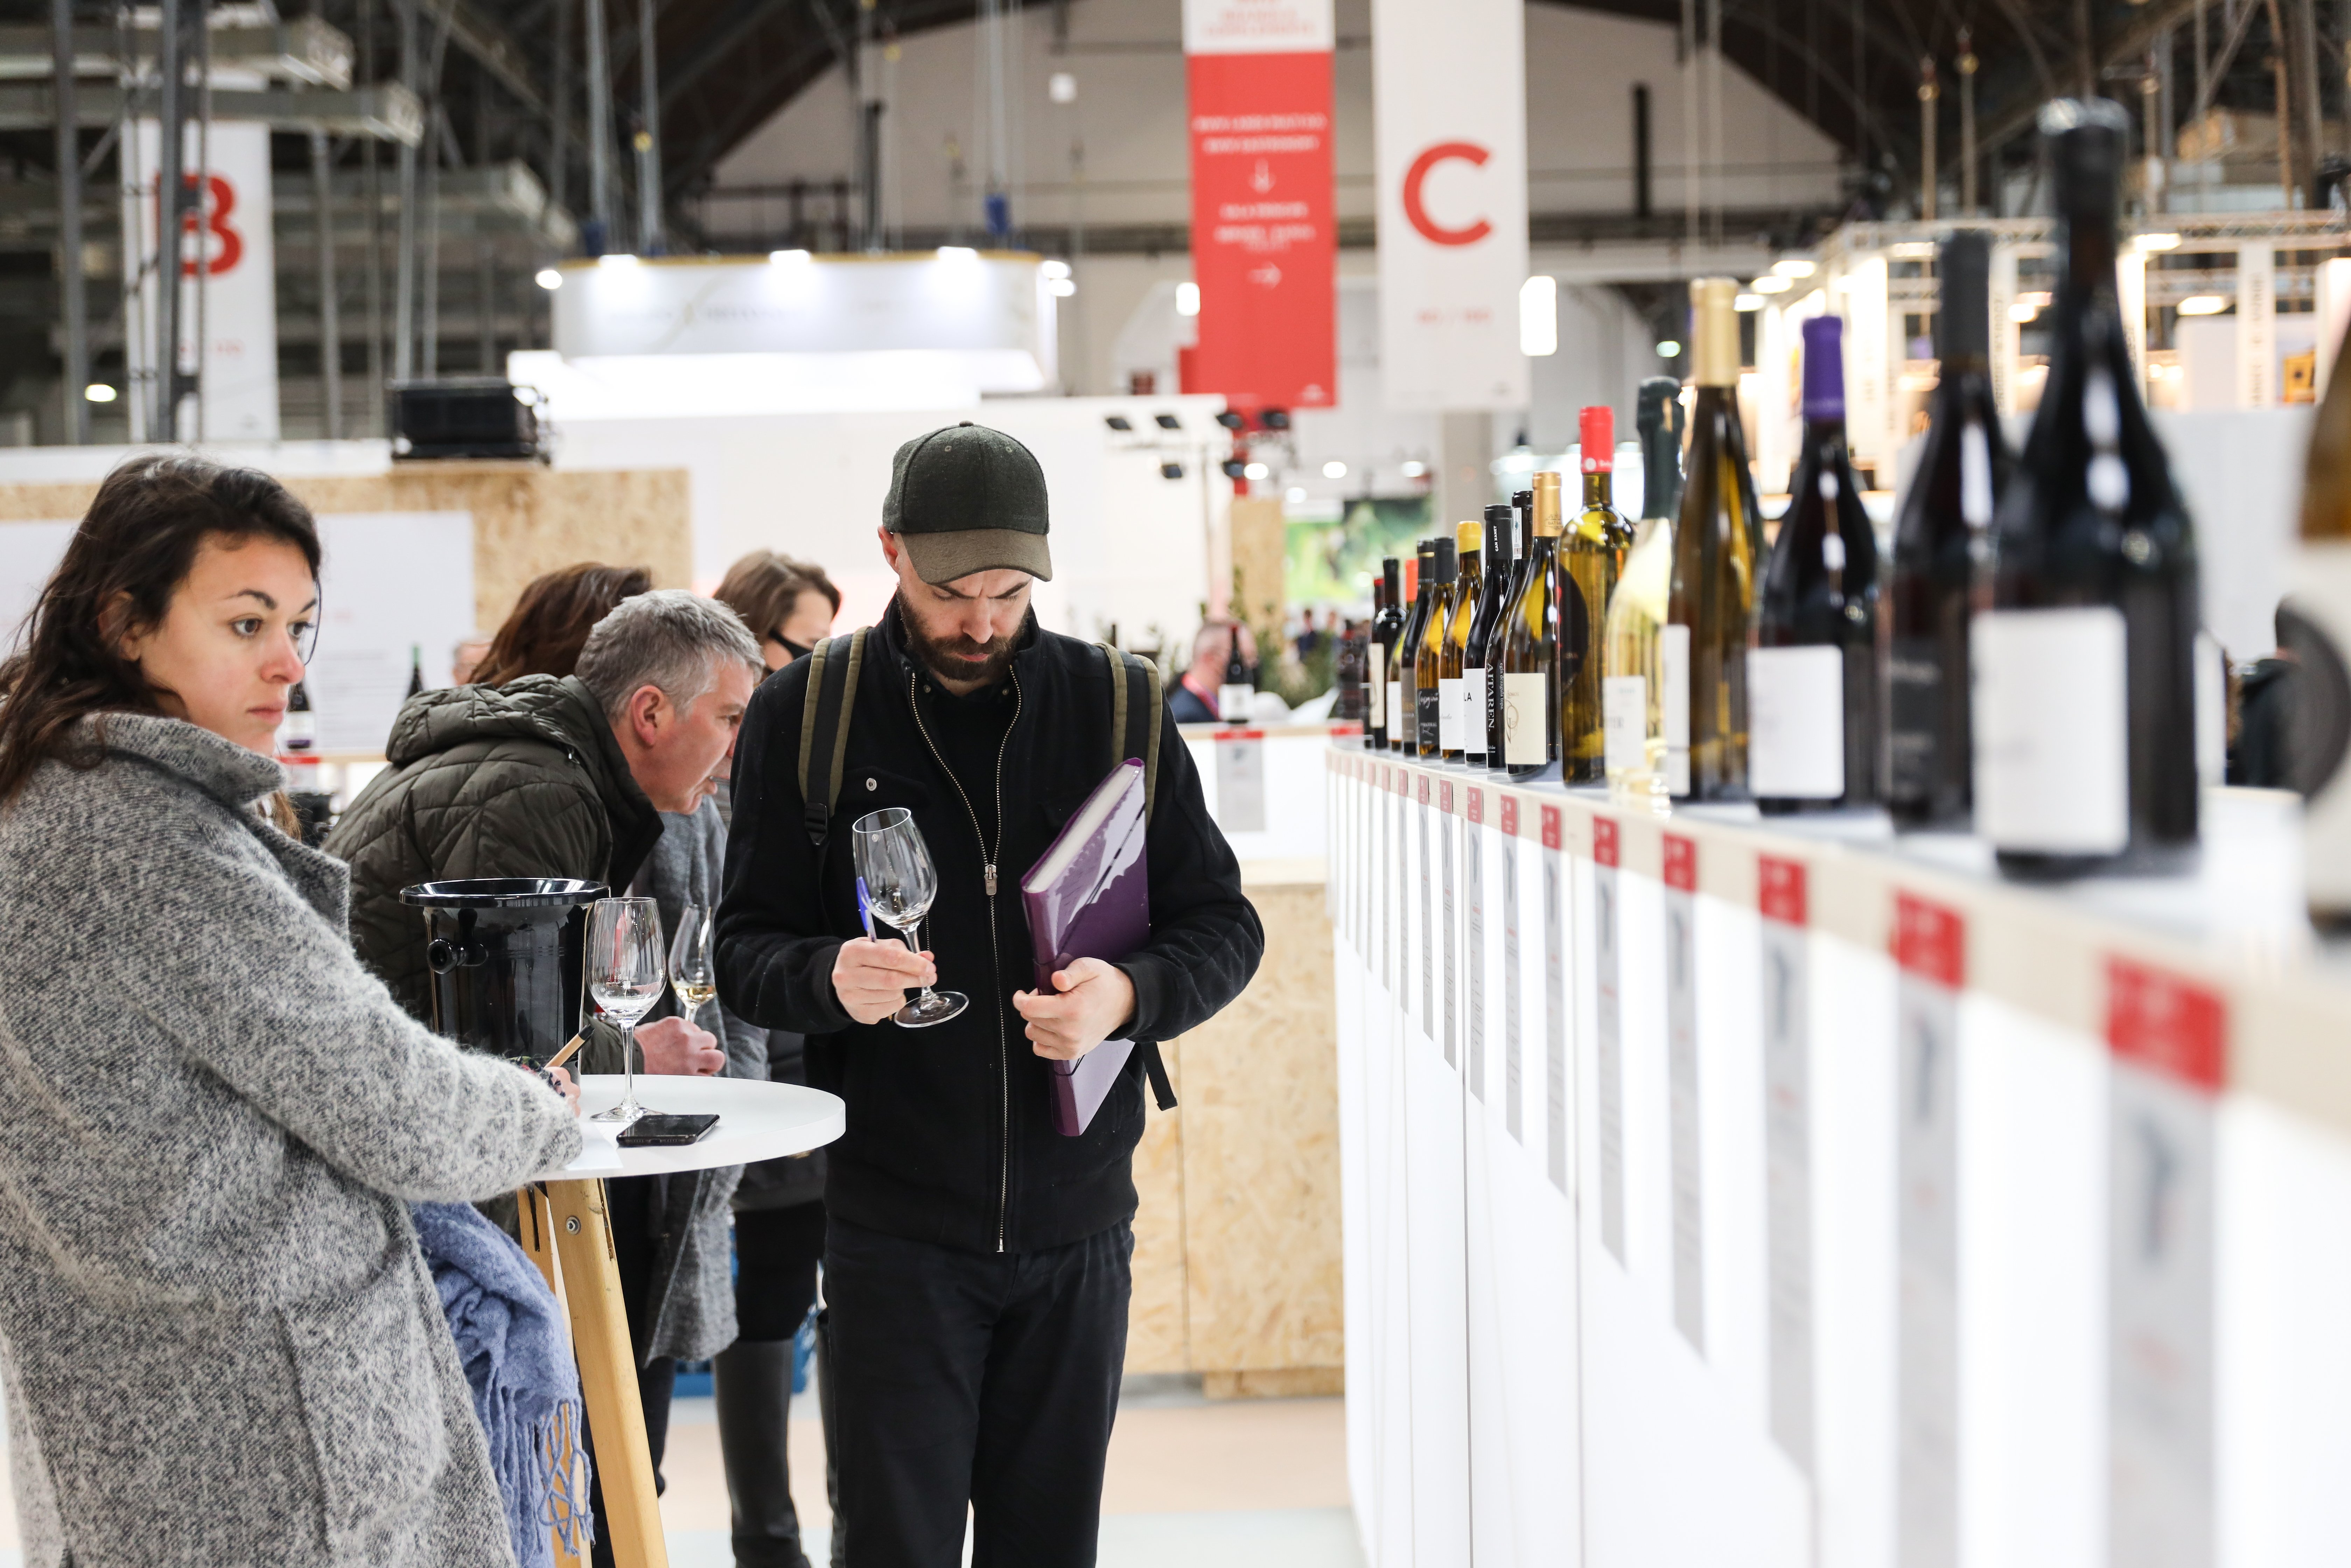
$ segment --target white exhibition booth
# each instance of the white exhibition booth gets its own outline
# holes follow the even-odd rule
[[[1409,766],[1343,741],[1325,749],[1341,1070],[1350,1479],[1371,1568],[1589,1564],[1595,1568],[2319,1565],[2351,1557],[2351,1075],[2341,1034],[2351,983],[2312,951],[2301,910],[2291,798],[2243,789],[2208,793],[2202,877],[2034,890],[2000,882],[1968,840],[1871,841],[1721,810],[1630,816],[1595,791],[1505,789],[1460,768]]]

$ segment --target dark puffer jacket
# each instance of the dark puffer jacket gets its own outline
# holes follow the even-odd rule
[[[430,1019],[425,925],[418,912],[399,904],[401,888],[431,880],[501,876],[554,876],[594,879],[624,892],[664,832],[661,816],[632,779],[608,720],[579,678],[533,675],[497,687],[465,686],[428,692],[407,702],[397,716],[386,750],[391,765],[350,804],[324,847],[352,869],[350,934],[360,956],[413,1016]]]

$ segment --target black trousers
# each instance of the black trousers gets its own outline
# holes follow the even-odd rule
[[[1025,1254],[977,1255],[864,1230],[831,1218],[824,1259],[841,1509],[834,1528],[846,1531],[847,1568],[954,1568],[960,1561],[967,1502],[973,1515],[973,1568],[1092,1568],[1107,1448],[1115,1415],[1127,1328],[1133,1233],[1125,1223],[1075,1243]]]
[[[789,1341],[797,1334],[816,1298],[818,1264],[824,1253],[827,1215],[820,1200],[779,1208],[738,1212],[735,1217],[736,1278],[735,1293],[738,1322],[738,1340],[747,1342]]]

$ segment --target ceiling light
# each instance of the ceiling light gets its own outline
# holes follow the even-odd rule
[[[1178,316],[1196,317],[1200,310],[1200,292],[1197,283],[1189,280],[1177,283],[1176,293],[1176,307]]]
[[[1752,293],[1740,293],[1736,296],[1734,301],[1735,311],[1743,312],[1751,312],[1761,310],[1766,302],[1762,295]]]
[[[633,267],[639,265],[640,258],[636,255],[626,253],[609,253],[599,257],[599,262],[601,267],[613,268],[623,267]]]
[[[1932,242],[1921,241],[1898,242],[1890,247],[1890,255],[1896,259],[1931,259],[1935,254],[1935,246]]]
[[[1787,292],[1794,287],[1793,279],[1776,274],[1768,274],[1755,279],[1750,287],[1753,293],[1767,295]]]
[[[1288,489],[1285,496],[1287,501],[1293,504],[1302,503],[1308,499],[1307,491],[1301,487],[1293,486]]]
[[[1040,267],[1040,275],[1049,280],[1064,279],[1072,276],[1072,269],[1067,261],[1056,258],[1044,260]]]
[[[1426,464],[1417,460],[1406,460],[1401,466],[1400,472],[1406,478],[1416,479],[1426,475],[1428,469]]]
[[[551,266],[538,270],[535,276],[535,281],[541,289],[551,291],[561,288],[563,282],[563,276],[559,269]]]
[[[2020,299],[2011,304],[2010,310],[2011,320],[2019,323],[2029,323],[2038,317],[2040,307],[2025,299]]]
[[[1072,298],[1078,289],[1073,279],[1064,277],[1049,280],[1046,285],[1049,293],[1057,298]]]
[[[937,247],[935,254],[938,259],[953,261],[966,261],[977,259],[978,252],[973,247],[958,246],[942,246]]]
[[[1250,462],[1245,465],[1245,477],[1253,481],[1261,481],[1270,477],[1270,468],[1267,464],[1260,462]]]
[[[812,261],[812,255],[809,250],[802,248],[778,249],[769,253],[768,261],[777,264],[798,264]]]
[[[2167,251],[2175,249],[2180,245],[2180,235],[2176,233],[2148,233],[2138,235],[2136,242],[2140,249],[2147,251]]]
[[[1656,351],[1660,358],[1669,360],[1677,358],[1682,351],[1682,344],[1677,340],[1662,340],[1656,344]]]
[[[1065,105],[1075,102],[1078,93],[1078,85],[1073,73],[1060,70],[1049,76],[1049,99],[1053,103]]]
[[[105,383],[90,383],[85,388],[84,396],[87,402],[94,403],[109,403],[117,400],[118,392],[114,386]]]
[[[2210,316],[2219,314],[2229,308],[2231,301],[2220,295],[2200,295],[2182,298],[2176,308],[2180,316]]]
[[[1348,472],[1347,466],[1343,461],[1335,460],[1327,461],[1322,466],[1322,472],[1324,477],[1330,479],[1343,479]]]
[[[1525,279],[1519,295],[1519,330],[1520,353],[1529,357],[1545,357],[1556,354],[1558,348],[1557,310],[1557,279],[1548,275],[1537,275]]]
[[[1771,271],[1780,276],[1793,278],[1808,277],[1813,275],[1817,268],[1817,263],[1808,259],[1792,257],[1780,260],[1774,263]]]

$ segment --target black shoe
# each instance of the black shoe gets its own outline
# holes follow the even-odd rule
[[[714,1359],[714,1380],[718,1431],[732,1506],[732,1544],[737,1568],[812,1568],[800,1544],[800,1531],[789,1488],[788,1427],[793,1365],[793,1343],[789,1341],[738,1342]]]

